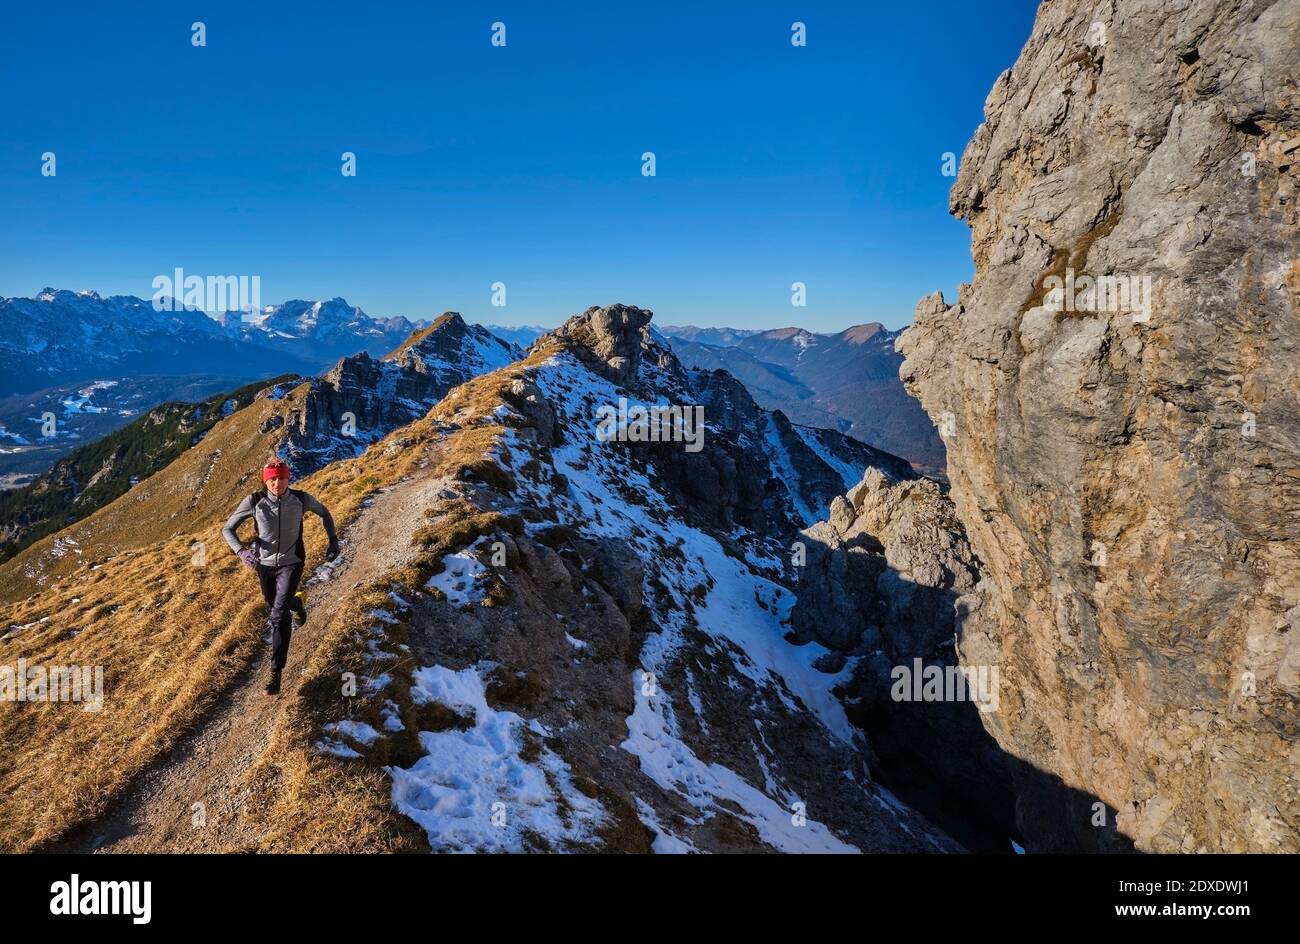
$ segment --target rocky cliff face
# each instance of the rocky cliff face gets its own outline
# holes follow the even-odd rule
[[[1018,775],[1020,825],[1031,848],[1114,848],[1129,842],[1145,851],[1300,851],[1300,461],[1300,348],[1297,182],[1300,178],[1300,2],[1119,0],[1094,6],[1046,2],[1020,59],[994,85],[950,197],[951,210],[971,225],[976,277],[952,306],[935,294],[919,304],[915,324],[900,340],[903,379],[945,434],[953,500],[984,573],[977,592],[966,597],[958,632],[962,663],[1001,668],[1000,709],[980,716],[1005,751],[1050,777]]]

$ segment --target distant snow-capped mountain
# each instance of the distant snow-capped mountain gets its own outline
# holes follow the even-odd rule
[[[88,380],[148,374],[226,374],[229,367],[237,364],[241,376],[278,373],[276,353],[262,348],[255,349],[227,336],[220,324],[196,310],[156,311],[151,302],[130,296],[102,297],[94,292],[76,292],[46,288],[34,298],[0,298],[0,394],[28,392]]]
[[[251,381],[289,373],[310,376],[325,371],[341,358],[362,352],[380,358],[429,324],[401,317],[375,318],[340,298],[318,301],[292,300],[249,313],[229,311],[210,316],[199,310],[130,296],[101,296],[97,292],[45,289],[33,298],[0,298],[0,487],[20,484],[26,476],[43,472],[80,445],[121,428],[149,409],[171,400],[197,400]]]
[[[275,306],[268,306],[259,313],[239,317],[238,313],[226,313],[220,320],[227,330],[244,340],[287,350],[308,351],[308,356],[330,360],[365,350],[374,356],[391,349],[413,332],[427,325],[426,321],[413,322],[405,317],[373,318],[341,297],[323,301],[290,300]]]
[[[92,291],[76,292],[47,288],[33,298],[0,298],[0,395],[33,391],[89,380],[147,375],[207,374],[228,377],[263,377],[288,372],[315,374],[341,357],[363,350],[379,357],[428,322],[413,322],[403,317],[375,319],[339,298],[321,302],[293,301],[270,307],[248,319],[234,311],[211,317],[196,309],[157,310],[152,302],[133,296],[102,296]]]

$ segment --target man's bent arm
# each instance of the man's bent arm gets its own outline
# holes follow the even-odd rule
[[[335,524],[329,511],[322,503],[313,496],[307,493],[303,493],[303,502],[306,509],[318,515],[321,519],[328,538],[331,544],[337,543],[337,537]]]
[[[241,523],[254,516],[252,496],[246,496],[224,525],[222,533],[233,552],[237,554],[243,549],[243,545],[235,532]]]

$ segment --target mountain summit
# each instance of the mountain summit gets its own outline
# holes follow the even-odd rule
[[[302,475],[345,457],[353,456],[391,431],[422,416],[452,388],[480,374],[495,370],[523,357],[523,352],[477,325],[468,325],[457,312],[446,312],[427,328],[418,329],[379,361],[364,352],[344,358],[320,378],[312,381],[301,408],[289,414],[281,450]]]

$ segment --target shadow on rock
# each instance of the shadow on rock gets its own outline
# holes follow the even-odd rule
[[[1115,829],[1116,813],[1096,798],[1005,752],[985,726],[984,713],[997,711],[999,667],[959,665],[957,645],[968,610],[962,598],[975,592],[980,570],[950,503],[938,484],[929,480],[892,481],[877,470],[868,470],[862,483],[832,504],[830,518],[802,532],[804,566],[800,570],[797,602],[791,614],[793,643],[817,642],[831,650],[818,667],[836,673],[854,659],[848,679],[837,689],[849,717],[866,734],[874,777],[971,851],[1011,853],[1013,841],[1030,852],[1132,852],[1132,843]]]

